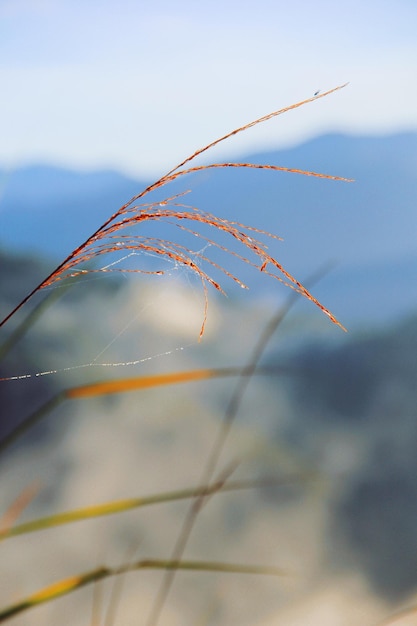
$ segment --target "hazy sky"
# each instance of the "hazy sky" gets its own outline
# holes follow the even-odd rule
[[[0,0],[0,51],[1,117],[0,168],[35,162],[53,163],[78,168],[111,167],[137,176],[162,174],[196,149],[232,129],[262,115],[345,82],[351,82],[346,89],[254,129],[228,142],[223,151],[229,154],[271,146],[287,146],[329,130],[363,133],[385,133],[401,130],[417,130],[417,4],[415,0],[283,1],[212,0],[208,2],[191,0]]]

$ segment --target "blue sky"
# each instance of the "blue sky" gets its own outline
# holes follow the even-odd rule
[[[209,2],[153,0],[0,0],[0,82],[2,89],[0,127],[0,167],[12,167],[33,162],[51,163],[79,169],[113,168],[135,176],[158,176],[198,148],[230,130],[264,114],[348,81],[348,88],[247,132],[216,151],[215,157],[268,147],[285,147],[327,131],[378,134],[417,129],[417,5],[414,0],[284,1],[213,0]]]

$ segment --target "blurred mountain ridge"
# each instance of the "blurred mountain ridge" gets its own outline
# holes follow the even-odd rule
[[[261,163],[314,171],[355,179],[351,184],[281,172],[240,169],[209,170],[183,177],[145,199],[150,202],[190,189],[182,201],[205,211],[263,229],[283,237],[283,242],[271,243],[271,250],[285,268],[302,280],[326,262],[334,262],[335,268],[318,289],[318,296],[324,299],[327,306],[343,318],[346,325],[377,319],[386,321],[410,312],[417,302],[417,214],[415,207],[417,196],[417,132],[382,136],[352,136],[337,134],[323,135],[290,149],[263,152],[225,159],[229,161]],[[136,181],[112,171],[81,173],[60,168],[37,165],[2,173],[3,192],[0,204],[0,246],[6,250],[38,253],[57,263],[82,242],[125,202],[146,187],[150,181]],[[278,292],[270,281],[253,279],[253,270],[242,265],[236,273],[259,296]],[[172,239],[172,233],[163,222],[157,222],[158,237]],[[201,241],[193,239],[192,244],[197,251],[201,248]]]

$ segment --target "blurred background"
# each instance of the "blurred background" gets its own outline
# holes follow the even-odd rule
[[[344,334],[310,302],[296,301],[268,345],[262,361],[270,373],[251,380],[221,462],[240,459],[236,478],[274,476],[285,481],[285,486],[216,495],[203,510],[186,552],[186,557],[275,565],[292,572],[286,580],[211,574],[178,574],[160,624],[373,625],[414,600],[417,587],[416,379],[417,307],[417,81],[417,7],[414,2],[245,2],[188,2],[3,0],[0,4],[0,76],[3,94],[0,121],[0,310],[2,318],[63,259],[126,201],[202,146],[253,119],[348,82],[346,88],[242,133],[201,156],[196,164],[231,161],[273,164],[355,179],[351,184],[280,172],[243,170],[207,171],[183,178],[151,197],[156,201],[187,190],[186,204],[279,235],[284,241],[270,241],[270,252],[300,281],[322,272],[310,290],[348,329]],[[136,268],[164,270],[164,276],[95,276],[66,291],[55,288],[56,300],[0,362],[1,437],[60,389],[97,380],[193,368],[243,366],[270,319],[288,303],[289,290],[232,257],[220,257],[222,264],[249,285],[247,291],[213,270],[228,298],[210,289],[206,333],[198,340],[205,307],[201,284],[180,264],[143,255],[132,259]],[[26,519],[101,502],[195,485],[236,382],[229,379],[68,403],[56,410],[0,459],[0,514],[6,511],[21,492],[36,481],[36,496],[21,516]],[[185,503],[157,507],[8,540],[1,545],[0,598],[4,606],[58,579],[107,563],[116,564],[137,556],[168,557],[187,508]],[[105,613],[107,586],[99,603],[90,588],[14,619],[16,624],[56,624],[70,611],[73,624],[107,623],[91,616],[98,607]],[[113,624],[145,623],[162,574],[146,572],[128,575]],[[1,328],[0,343],[4,344],[30,309],[28,305]],[[217,260],[219,252],[202,240],[192,240],[196,263],[203,253]],[[171,239],[173,231],[160,221],[156,236]],[[395,623],[416,624],[413,614]]]

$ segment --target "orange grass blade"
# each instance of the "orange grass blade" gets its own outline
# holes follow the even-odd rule
[[[0,541],[3,536],[8,536],[11,531],[15,526],[15,523],[22,513],[36,497],[40,489],[40,483],[36,481],[28,485],[18,496],[12,504],[0,519]]]
[[[207,369],[193,370],[128,378],[107,381],[85,385],[68,389],[65,393],[66,397],[71,399],[78,398],[92,397],[117,393],[122,393],[154,387],[200,380],[230,376],[236,376],[241,373],[241,369],[237,368],[229,368],[215,369],[205,368]]]
[[[0,455],[26,432],[49,415],[51,411],[67,399],[83,398],[118,393],[124,393],[158,386],[181,383],[220,377],[241,375],[241,368],[228,368],[210,369],[206,369],[136,377],[112,380],[85,385],[64,390],[57,394],[16,426],[0,443]]]

